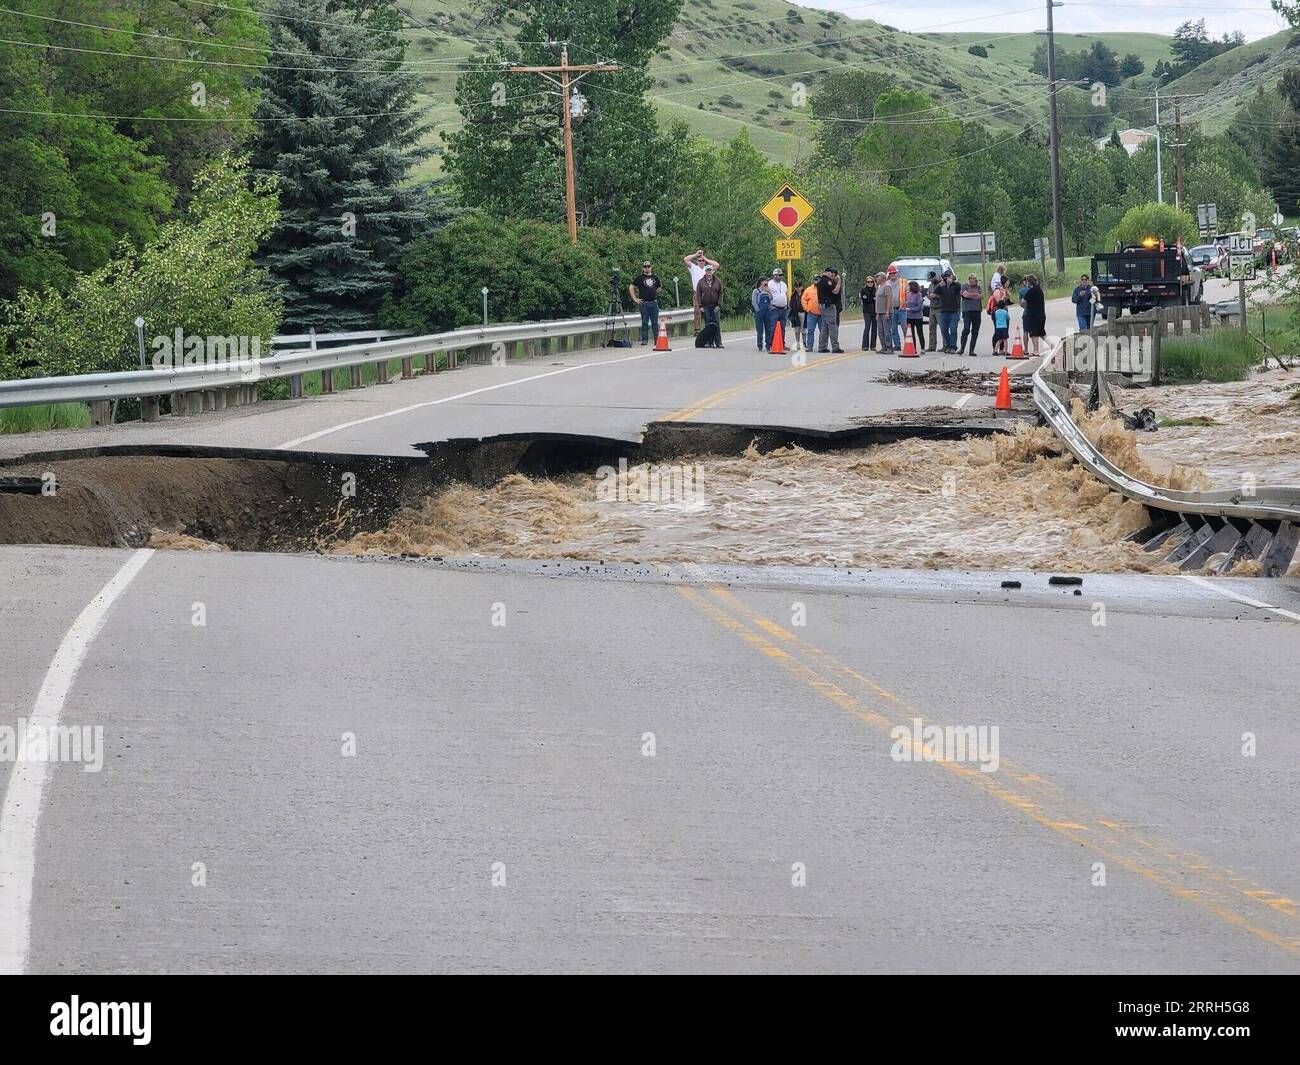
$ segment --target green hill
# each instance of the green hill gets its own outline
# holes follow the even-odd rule
[[[684,120],[696,134],[720,143],[747,126],[756,145],[777,161],[792,162],[808,148],[810,129],[807,108],[793,106],[792,93],[796,81],[813,91],[820,77],[845,66],[905,72],[906,85],[948,102],[954,111],[1002,128],[1021,128],[1046,116],[1045,81],[1024,69],[1032,46],[1032,34],[960,34],[947,39],[904,33],[877,23],[802,7],[780,0],[692,0],[650,70],[655,79],[652,95],[663,121]],[[519,17],[513,10],[491,22],[468,0],[409,0],[400,7],[428,30],[411,26],[409,60],[427,66],[426,98],[436,130],[454,128],[459,119],[452,101],[455,72],[441,72],[462,64],[467,57],[490,50],[487,42],[517,32]],[[966,52],[970,41],[1026,38],[1019,55],[981,59]]]
[[[1213,58],[1182,77],[1169,83],[1163,92],[1205,94],[1185,101],[1184,118],[1199,123],[1204,132],[1215,133],[1224,130],[1230,123],[1238,101],[1254,93],[1258,87],[1273,88],[1287,69],[1300,63],[1300,34],[1288,30],[1241,46]]]
[[[775,160],[789,163],[808,151],[811,131],[807,108],[794,106],[792,91],[796,81],[814,91],[819,79],[842,66],[895,71],[905,84],[946,103],[960,117],[978,119],[995,128],[1019,129],[1046,117],[1046,82],[1027,68],[1041,36],[1031,32],[951,32],[904,33],[881,23],[803,7],[780,0],[691,0],[652,66],[652,98],[664,122],[680,120],[709,141],[724,142],[746,127],[759,148]],[[459,114],[452,102],[456,68],[471,56],[488,52],[492,42],[516,33],[522,18],[517,11],[487,8],[464,0],[404,0],[402,10],[425,28],[409,27],[410,60],[427,68],[425,101],[435,133],[458,126]],[[1228,125],[1236,99],[1262,83],[1272,87],[1286,67],[1300,61],[1300,48],[1292,47],[1288,31],[1235,49],[1210,61],[1168,86],[1168,92],[1207,93],[1184,104],[1184,115],[1213,133]],[[1058,48],[1075,52],[1100,39],[1121,56],[1134,52],[1150,71],[1158,60],[1171,60],[1170,37],[1148,33],[1058,34]],[[978,42],[988,50],[988,59],[971,55],[967,49]],[[1137,79],[1136,88],[1149,84],[1149,74]],[[427,167],[435,172],[441,163],[435,157]],[[960,11],[954,11],[953,25],[961,24]]]
[[[1131,53],[1137,55],[1150,71],[1159,60],[1172,61],[1171,40],[1169,36],[1151,33],[1102,33],[1093,35],[1056,33],[1057,52],[1075,52],[1086,49],[1096,40],[1100,40],[1121,57]],[[967,46],[981,43],[989,52],[990,57],[1013,65],[1023,70],[1028,68],[1032,60],[1034,50],[1043,40],[1042,34],[1019,33],[989,42],[990,32],[980,33],[927,33],[922,36],[934,41],[958,43]]]

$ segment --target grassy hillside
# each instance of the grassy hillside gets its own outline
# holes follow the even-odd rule
[[[1150,33],[1103,33],[1094,35],[1057,33],[1056,38],[1058,52],[1075,52],[1089,48],[1094,40],[1101,40],[1121,58],[1129,53],[1136,54],[1150,71],[1159,60],[1172,61],[1171,37]],[[1021,33],[991,42],[985,43],[997,30],[981,33],[930,33],[924,35],[927,39],[960,44],[964,47],[981,43],[989,52],[990,59],[996,59],[1024,70],[1031,64],[1034,49],[1043,39],[1041,35],[1033,33]]]
[[[1254,93],[1258,86],[1273,88],[1287,68],[1300,64],[1300,34],[1285,31],[1233,49],[1206,62],[1183,77],[1169,83],[1167,93],[1205,93],[1203,97],[1186,100],[1183,113],[1192,120],[1200,123],[1206,133],[1219,132],[1229,125],[1238,101]]]
[[[778,161],[792,162],[809,149],[810,126],[806,109],[793,106],[792,86],[801,81],[811,92],[825,75],[844,66],[894,71],[907,87],[919,89],[948,104],[958,115],[977,118],[995,127],[1018,129],[1046,116],[1045,82],[1027,71],[1039,35],[1009,31],[995,22],[979,32],[963,29],[962,11],[952,8],[947,33],[938,12],[934,32],[908,34],[882,24],[799,6],[783,0],[691,0],[653,67],[653,99],[663,121],[684,120],[695,133],[718,143],[747,128],[759,149]],[[437,131],[455,128],[460,117],[452,102],[456,69],[472,55],[489,51],[492,42],[516,33],[522,17],[512,9],[490,21],[471,0],[402,0],[402,9],[425,28],[409,27],[410,59],[428,69],[425,97],[437,147]],[[1287,67],[1300,63],[1300,34],[1283,32],[1227,52],[1167,86],[1168,92],[1205,93],[1184,102],[1184,115],[1216,133],[1229,124],[1236,102],[1261,84],[1272,88]],[[1136,53],[1150,71],[1159,59],[1171,60],[1168,37],[1148,33],[1058,34],[1058,47],[1074,52],[1101,38],[1118,54]],[[987,60],[968,54],[968,48],[977,42],[990,51]],[[1150,84],[1149,72],[1136,82],[1138,89]],[[441,165],[435,157],[426,168],[435,173]]]
[[[1024,71],[1027,61],[995,55],[983,60],[967,53],[970,41],[1033,39],[1029,34],[962,34],[948,39],[904,33],[875,23],[802,7],[780,0],[692,0],[650,70],[655,79],[652,95],[663,121],[684,120],[700,135],[721,143],[746,126],[758,147],[779,161],[792,162],[810,142],[807,109],[792,106],[792,87],[799,81],[811,92],[825,74],[845,66],[895,71],[907,86],[949,101],[954,110],[1005,128],[1020,128],[1046,115],[1046,94],[1033,91],[1043,80]],[[436,130],[454,128],[459,116],[451,101],[456,75],[449,71],[473,54],[490,50],[488,42],[517,32],[519,17],[513,10],[496,22],[481,21],[480,7],[467,0],[403,0],[402,9],[428,29],[410,27],[410,59],[427,65],[426,98]],[[988,109],[993,101],[1003,105],[993,114]],[[1019,86],[1008,95],[1006,85]]]

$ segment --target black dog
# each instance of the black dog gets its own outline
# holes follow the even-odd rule
[[[700,348],[712,347],[717,348],[722,347],[720,329],[717,323],[710,322],[705,324],[695,337],[695,347]]]

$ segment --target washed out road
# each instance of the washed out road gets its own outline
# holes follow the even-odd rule
[[[598,561],[382,560],[303,555],[14,546],[0,548],[0,972],[1300,972],[1297,682],[1298,582],[1088,575],[1078,595],[1039,574],[855,571],[821,568],[604,565]],[[418,441],[533,429],[633,437],[654,418],[837,427],[864,415],[962,399],[875,381],[896,359],[849,353],[800,366],[755,352],[736,335],[724,351],[584,353],[502,367],[482,366],[338,396],[25,443],[25,449],[152,441],[408,454]],[[12,741],[29,722],[83,740],[78,758],[17,762]],[[973,738],[957,757],[934,761],[924,726],[953,726]]]

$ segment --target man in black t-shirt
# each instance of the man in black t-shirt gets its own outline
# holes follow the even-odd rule
[[[635,277],[627,288],[633,301],[640,309],[641,320],[640,339],[642,344],[651,343],[657,337],[659,329],[659,294],[661,286],[660,280],[653,272],[652,265],[648,260],[642,263],[641,275]]]
[[[837,268],[829,267],[817,278],[816,285],[821,316],[819,324],[820,333],[818,351],[824,353],[828,352],[843,353],[839,340],[839,318],[842,311],[842,284]]]

